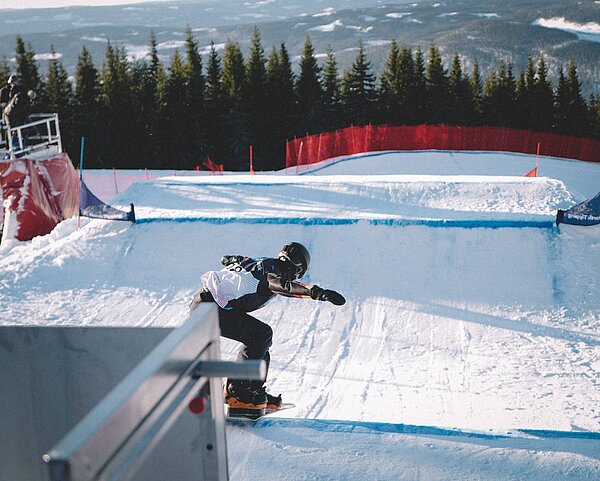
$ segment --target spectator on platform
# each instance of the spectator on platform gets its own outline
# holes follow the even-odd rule
[[[3,116],[3,121],[5,125],[7,124],[11,126],[11,128],[24,124],[31,113],[31,103],[36,97],[35,91],[29,90],[28,92],[20,91],[15,94],[4,109]]]
[[[20,82],[18,80],[17,76],[13,74],[14,75],[10,75],[5,86],[0,89],[0,108],[4,109],[14,96],[18,93],[27,90],[25,86]]]
[[[0,90],[0,114],[3,113],[6,106],[9,102],[12,97],[12,92],[17,81],[17,76],[13,74],[9,76],[6,83]],[[5,126],[4,123],[3,115],[0,115],[0,143],[6,137],[4,133]]]
[[[8,103],[10,99],[10,92],[16,80],[16,75],[10,75],[5,86],[0,89],[0,108],[4,109],[4,108]]]
[[[8,129],[12,129],[26,123],[31,111],[31,104],[36,97],[35,91],[30,90],[28,91],[18,91],[12,98],[8,104],[4,109],[2,117],[3,126],[2,130],[6,130],[4,137],[9,145],[11,141],[13,149],[22,149],[27,143],[27,136],[23,131],[21,135],[22,143],[18,140],[17,136],[13,131],[13,136],[9,135]]]
[[[19,81],[17,76],[13,74],[9,76],[9,77],[5,86],[0,89],[0,132],[4,138],[4,130],[8,128],[7,124],[8,120],[4,114],[6,110],[18,94],[24,94],[18,101],[19,105],[10,116],[15,116],[15,122],[19,122],[19,118],[24,116],[22,122],[14,124],[12,124],[13,127],[25,121],[29,115],[31,109],[26,105],[31,102],[32,97],[29,97],[29,102],[27,102],[28,92],[27,86]],[[35,98],[35,92],[31,91],[33,94],[33,98]],[[12,105],[9,111],[13,111]]]

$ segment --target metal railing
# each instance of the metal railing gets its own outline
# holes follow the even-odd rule
[[[11,128],[10,124],[2,126],[4,131],[0,145],[0,149],[5,151],[4,157],[11,159],[23,156],[29,153],[49,148],[54,145],[57,147],[57,153],[62,153],[62,145],[58,115],[57,113],[42,113],[30,115],[28,123]]]
[[[217,308],[212,304],[204,304],[194,311],[183,325],[173,331],[73,429],[52,449],[43,456],[51,481],[123,481],[134,476],[144,460],[156,447],[161,439],[184,413],[194,419],[195,445],[200,446],[202,469],[193,480],[227,481],[228,475],[223,400],[221,378],[225,376],[252,379],[264,379],[266,372],[264,361],[229,362],[219,360],[219,330]],[[192,415],[186,408],[191,400],[202,396],[205,406],[200,415]],[[159,479],[185,479],[178,475],[178,465],[161,466],[166,472],[159,474]]]

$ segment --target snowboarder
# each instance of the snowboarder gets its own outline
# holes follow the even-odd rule
[[[216,302],[219,307],[219,322],[222,336],[243,343],[238,355],[238,360],[255,359],[264,359],[268,369],[270,358],[269,349],[272,343],[273,330],[270,326],[248,314],[263,306],[276,295],[326,301],[338,306],[345,304],[346,300],[340,293],[314,285],[303,284],[297,281],[306,273],[310,263],[310,254],[304,246],[296,242],[291,242],[283,247],[276,258],[253,258],[236,255],[222,257],[221,262],[225,267],[219,271],[209,271],[201,276],[202,289],[195,294],[190,305],[191,312],[202,302]],[[282,406],[281,395],[275,396],[267,393],[263,381],[255,381],[228,379],[225,384],[225,402],[231,410],[275,410]]]

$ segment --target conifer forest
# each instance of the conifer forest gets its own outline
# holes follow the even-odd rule
[[[208,159],[233,171],[248,171],[249,150],[252,145],[254,170],[273,170],[285,167],[285,140],[355,125],[377,124],[406,125],[428,124],[501,126],[575,136],[600,138],[600,98],[583,98],[575,58],[562,67],[556,81],[550,81],[545,57],[529,58],[527,65],[517,71],[510,62],[502,62],[483,75],[477,63],[466,69],[458,52],[444,60],[435,44],[425,49],[391,43],[382,72],[374,72],[362,43],[358,43],[357,54],[352,64],[342,72],[330,47],[325,57],[318,60],[310,38],[306,38],[302,52],[289,52],[284,43],[264,50],[259,29],[255,28],[249,52],[245,56],[237,42],[229,41],[221,50],[211,45],[209,56],[203,57],[192,31],[188,27],[184,49],[176,50],[167,66],[158,58],[156,36],[152,32],[149,39],[150,55],[144,60],[130,61],[122,47],[108,43],[101,67],[84,46],[79,54],[74,79],[70,79],[58,56],[52,56],[42,76],[32,46],[17,35],[15,49],[16,71],[5,61],[0,63],[0,81],[3,85],[12,73],[38,94],[33,107],[34,112],[55,112],[59,114],[64,147],[74,161],[79,158],[81,136],[85,137],[85,168],[195,169]],[[299,62],[293,67],[293,56],[300,56]]]

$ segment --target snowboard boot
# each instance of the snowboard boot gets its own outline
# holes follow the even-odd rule
[[[260,393],[261,398],[264,394],[266,401],[266,411],[272,411],[281,409],[282,405],[282,398],[281,394],[274,396],[268,393],[264,385],[256,389],[258,393]]]
[[[265,414],[265,410],[267,405],[267,398],[264,390],[255,390],[251,389],[249,384],[235,383],[228,383],[225,388],[224,393],[224,401],[227,407],[229,416],[234,417],[259,417]]]
[[[278,396],[274,396],[268,393],[266,393],[267,402],[266,409],[271,411],[278,410],[282,408],[282,397],[280,393]]]

